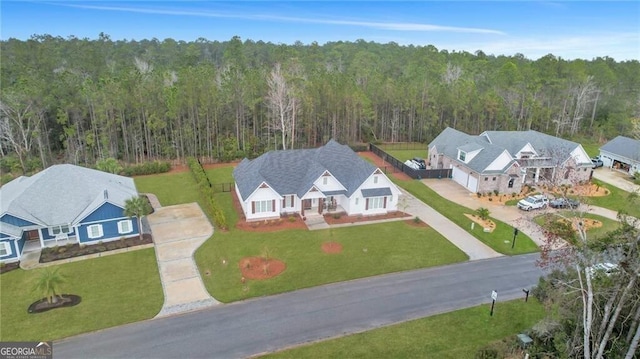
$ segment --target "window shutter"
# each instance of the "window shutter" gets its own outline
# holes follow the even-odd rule
[[[291,204],[291,207],[294,207],[294,195],[291,195],[291,202],[290,200]]]
[[[275,211],[276,206],[276,202],[274,198],[272,201],[272,207],[271,211]]]
[[[286,198],[287,197],[283,198],[282,203],[282,207],[285,208],[286,208]]]
[[[385,208],[386,210],[387,198],[385,195],[383,202],[383,208]]]
[[[369,206],[369,198],[366,198],[365,209],[366,210],[368,210]]]
[[[252,214],[255,214],[255,201],[250,202],[252,203]]]

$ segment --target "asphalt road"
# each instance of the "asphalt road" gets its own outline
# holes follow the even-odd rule
[[[380,276],[316,287],[283,294],[244,301],[171,317],[140,322],[73,337],[54,343],[54,358],[241,358],[309,342],[368,330],[395,323],[489,302],[492,289],[499,293],[494,316],[500,316],[500,301],[524,297],[522,289],[536,284],[542,270],[534,265],[539,253],[527,255],[495,258],[439,267]]]

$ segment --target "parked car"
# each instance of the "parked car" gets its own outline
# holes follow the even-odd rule
[[[419,165],[419,169],[426,169],[426,164],[424,160],[424,159],[416,157],[415,157],[411,160],[414,162],[418,164]]]
[[[591,158],[592,163],[594,167],[594,168],[603,167],[603,161],[599,158],[601,157],[593,157],[595,158]]]
[[[561,198],[556,198],[550,201],[549,203],[550,207],[555,208],[565,208],[576,209],[580,204],[581,203],[577,200],[569,198],[559,197]]]
[[[404,162],[405,165],[415,170],[419,170],[420,169],[420,165],[416,162],[412,160],[408,160]]]
[[[524,210],[529,211],[533,209],[538,209],[545,208],[549,202],[548,198],[544,195],[535,195],[533,196],[529,196],[521,200],[517,204],[517,208]]]
[[[590,272],[591,276],[595,276],[601,273],[607,276],[609,276],[614,273],[618,271],[618,265],[613,263],[604,262],[602,263],[598,263],[586,268]]]

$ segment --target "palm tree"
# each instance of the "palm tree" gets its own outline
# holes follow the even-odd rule
[[[136,196],[126,200],[125,202],[124,215],[128,217],[136,217],[137,219],[139,235],[142,241],[142,227],[141,218],[151,212],[150,206],[146,198],[140,196]]]
[[[55,270],[46,269],[42,272],[38,278],[37,282],[35,283],[34,290],[40,291],[47,299],[48,303],[57,303],[59,294],[59,288],[62,283],[66,282],[66,278],[58,272],[59,268],[53,269]]]

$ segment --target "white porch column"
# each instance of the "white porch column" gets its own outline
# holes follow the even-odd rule
[[[538,183],[539,178],[540,168],[536,168],[535,179],[534,183]]]
[[[43,238],[42,228],[40,228],[38,229],[40,244],[41,242],[41,248],[44,248],[45,246]]]

